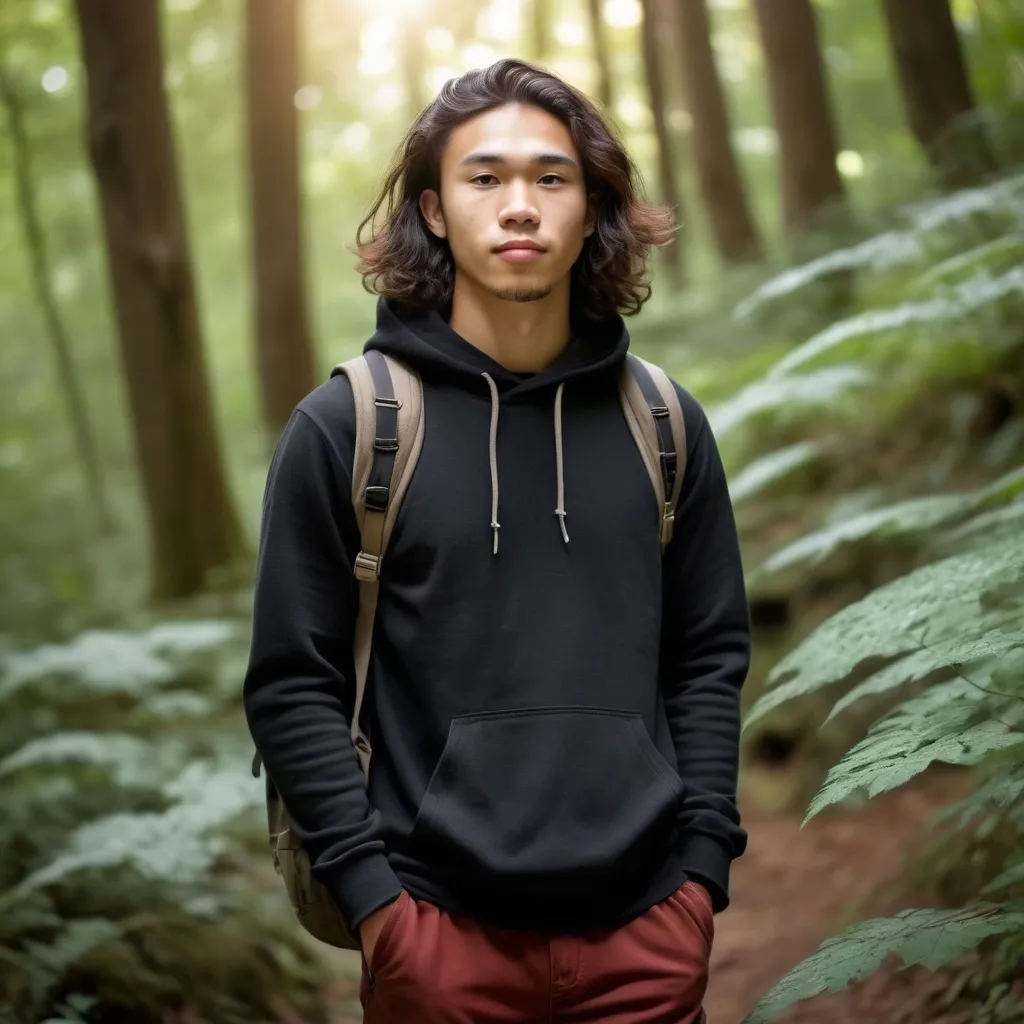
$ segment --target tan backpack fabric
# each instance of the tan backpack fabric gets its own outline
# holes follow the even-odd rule
[[[424,427],[422,387],[418,375],[396,358],[373,350],[334,367],[332,376],[343,372],[349,379],[355,400],[356,436],[352,481],[352,499],[362,542],[354,567],[360,594],[354,637],[354,654],[356,693],[350,732],[364,777],[368,774],[372,748],[359,720],[366,690],[382,560],[403,498],[413,474],[422,444]],[[660,536],[663,552],[672,537],[675,513],[685,472],[686,440],[682,410],[672,380],[658,367],[629,354],[618,389],[625,417],[649,474],[662,512]],[[339,948],[359,950],[359,939],[351,934],[335,901],[313,874],[310,857],[291,829],[287,810],[272,780],[266,775],[266,799],[270,844],[275,863],[300,924],[315,938]],[[258,752],[253,761],[253,774],[258,778],[262,762]]]

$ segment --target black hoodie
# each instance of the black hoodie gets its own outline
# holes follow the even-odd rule
[[[538,374],[513,374],[458,336],[438,313],[407,318],[381,300],[377,331],[365,346],[398,356],[417,369],[424,382],[425,438],[384,562],[364,719],[375,750],[367,788],[348,733],[354,690],[352,634],[358,598],[352,563],[360,545],[351,500],[355,410],[347,377],[336,375],[301,401],[281,437],[270,468],[263,510],[250,661],[243,689],[248,726],[322,880],[352,927],[406,889],[414,896],[498,926],[571,931],[622,924],[693,878],[709,888],[716,911],[727,906],[729,863],[746,849],[736,805],[741,688],[750,660],[749,620],[736,529],[721,461],[704,413],[692,396],[679,387],[688,441],[687,462],[673,540],[662,559],[655,493],[617,398],[617,380],[630,340],[619,317],[573,342],[554,364]],[[492,413],[497,415],[496,449],[491,454]],[[492,520],[495,505],[500,529],[497,553]]]

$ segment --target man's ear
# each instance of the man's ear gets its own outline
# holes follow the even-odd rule
[[[446,238],[446,228],[439,194],[436,190],[428,189],[422,192],[419,199],[419,208],[431,232],[439,238]]]

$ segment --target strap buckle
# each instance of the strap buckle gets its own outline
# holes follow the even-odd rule
[[[379,576],[380,564],[380,557],[360,551],[357,555],[354,561],[354,574],[357,579],[363,582],[371,582],[376,581]]]

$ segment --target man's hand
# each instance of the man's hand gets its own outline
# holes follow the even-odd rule
[[[371,963],[372,954],[384,925],[397,900],[371,913],[359,926],[358,930],[364,958],[367,964]]]

